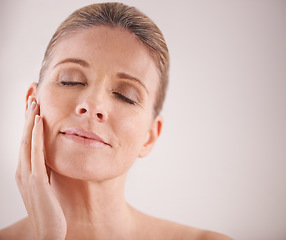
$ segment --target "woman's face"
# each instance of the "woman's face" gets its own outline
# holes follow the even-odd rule
[[[160,133],[162,121],[160,115],[154,119],[153,108],[159,83],[159,75],[155,64],[144,45],[140,42],[128,31],[117,28],[111,28],[103,26],[98,26],[69,34],[57,43],[43,80],[37,89],[34,84],[29,91],[36,97],[40,106],[40,114],[44,120],[44,128],[46,155],[46,162],[54,171],[73,178],[89,180],[100,180],[112,178],[124,174],[129,168],[137,157],[142,157],[148,154]]]

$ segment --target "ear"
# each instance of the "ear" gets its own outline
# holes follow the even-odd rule
[[[142,158],[143,157],[147,156],[150,152],[155,144],[156,140],[157,140],[161,133],[163,122],[163,117],[159,115],[153,120],[153,122],[149,131],[147,134],[145,143],[144,144],[142,147],[138,157]]]
[[[30,96],[36,98],[38,88],[38,84],[34,82],[35,83],[32,83],[27,92],[26,97],[26,104],[25,117],[27,117],[28,113],[28,100]]]

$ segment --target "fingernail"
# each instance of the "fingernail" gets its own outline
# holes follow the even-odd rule
[[[36,125],[40,120],[40,116],[38,115],[35,116],[35,121],[34,125]]]
[[[36,102],[34,100],[31,104],[30,108],[30,112],[32,112],[36,107]]]

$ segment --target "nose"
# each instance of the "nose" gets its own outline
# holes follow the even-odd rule
[[[106,91],[98,89],[95,91],[87,91],[82,93],[82,97],[81,95],[80,98],[76,107],[76,113],[78,116],[85,117],[90,117],[95,119],[98,121],[103,122],[107,120],[108,119],[107,102],[105,99],[104,92]]]

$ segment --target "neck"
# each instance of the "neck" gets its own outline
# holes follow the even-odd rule
[[[58,199],[61,205],[67,221],[68,227],[68,235],[75,239],[76,233],[80,233],[79,237],[83,239],[83,233],[88,234],[88,238],[97,239],[101,239],[107,236],[115,235],[116,236],[125,236],[130,234],[134,229],[134,215],[132,215],[132,210],[126,202],[124,196],[124,185],[126,177],[125,175],[117,178],[99,182],[85,181],[73,179],[51,172],[51,184]]]

